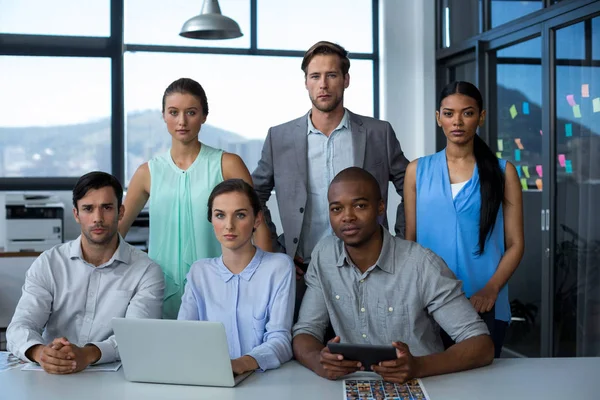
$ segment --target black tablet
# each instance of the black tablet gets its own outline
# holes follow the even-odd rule
[[[371,370],[371,365],[376,365],[380,362],[393,360],[397,358],[396,350],[393,346],[381,345],[355,344],[343,343],[328,343],[327,346],[332,354],[341,354],[345,360],[360,361],[367,371]]]

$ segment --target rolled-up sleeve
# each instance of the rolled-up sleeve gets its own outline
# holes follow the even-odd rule
[[[464,294],[461,281],[457,280],[452,272],[441,258],[428,250],[420,277],[420,289],[424,303],[429,313],[441,327],[457,343],[473,337],[489,333],[487,327]]]
[[[49,263],[45,254],[42,255],[36,259],[26,273],[26,277],[24,285],[22,289],[22,295],[17,305],[15,312],[7,330],[7,349],[24,361],[34,361],[28,359],[25,355],[26,351],[32,346],[40,344],[45,344],[41,335],[51,313],[53,296],[52,293],[52,283],[49,274]]]
[[[323,342],[327,326],[329,322],[329,316],[326,303],[317,269],[319,265],[319,256],[318,251],[319,245],[313,252],[309,266],[304,276],[307,288],[303,298],[297,322],[293,328],[293,337],[302,334],[308,334],[313,336],[320,341]]]
[[[125,317],[128,318],[148,318],[157,319],[161,318],[162,310],[162,304],[165,286],[163,273],[157,264],[151,263],[148,267],[139,284],[137,289],[128,306]],[[110,337],[103,341],[88,343],[95,345],[101,352],[101,358],[95,363],[97,364],[113,362],[120,359],[116,340],[113,334]]]
[[[248,354],[256,360],[261,370],[265,370],[277,368],[282,364],[290,360],[293,356],[291,342],[291,329],[293,320],[293,316],[295,297],[295,270],[293,262],[288,256],[284,258],[289,262],[285,266],[286,273],[281,280],[270,303],[269,312],[269,319],[266,324],[264,338],[264,342],[251,350]]]

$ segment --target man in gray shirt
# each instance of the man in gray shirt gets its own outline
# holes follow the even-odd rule
[[[298,321],[293,328],[293,347],[295,356],[301,363],[321,376],[332,379],[370,367],[388,381],[402,382],[415,377],[424,377],[474,368],[492,363],[494,350],[485,324],[464,295],[460,284],[439,256],[417,244],[393,236],[377,222],[385,208],[377,180],[365,170],[352,166],[340,172],[331,183],[328,193],[330,222],[335,235],[321,240],[313,252],[306,276],[307,289],[301,307]],[[331,341],[358,344],[394,345],[398,359],[386,361],[374,366],[364,366],[353,360],[346,360],[340,355],[331,353],[323,344],[324,332],[330,321],[337,336]],[[438,323],[457,343],[445,351],[439,335]]]
[[[55,247],[41,254],[28,269],[22,295],[7,331],[7,344],[10,351],[23,360],[38,362],[46,372],[57,374],[67,374],[84,370],[89,364],[111,362],[120,359],[111,324],[112,317],[161,318],[164,280],[160,267],[151,261],[146,254],[125,242],[117,232],[118,221],[122,218],[124,210],[122,203],[123,188],[114,176],[101,172],[91,172],[81,177],[73,189],[73,211],[75,219],[81,226],[81,235],[75,240]]]

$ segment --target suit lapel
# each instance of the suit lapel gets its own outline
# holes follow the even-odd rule
[[[363,168],[366,149],[366,130],[364,126],[361,118],[354,114],[349,111],[350,119],[350,126],[353,144],[353,149],[354,165],[358,167]]]
[[[294,140],[295,151],[299,177],[305,188],[308,188],[308,173],[307,162],[308,152],[307,148],[308,114],[298,120],[292,133]]]

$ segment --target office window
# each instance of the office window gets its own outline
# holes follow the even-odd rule
[[[526,41],[500,50],[496,52],[497,57],[502,58],[526,59],[528,58],[537,60],[541,60],[540,51],[542,44],[541,37],[537,37]]]
[[[481,0],[444,0],[440,2],[442,9],[438,11],[441,12],[442,36],[440,46],[446,48],[476,35],[480,32],[480,14]]]
[[[0,0],[0,33],[23,34],[86,36],[110,37],[110,0],[83,1],[79,0],[55,0],[51,1],[45,0]]]
[[[250,1],[230,0],[220,0],[219,4],[223,15],[231,18],[238,23],[243,34],[240,38],[224,40],[200,40],[185,38],[178,35],[183,25],[188,19],[201,13],[203,1],[173,0],[169,1],[157,0],[125,0],[124,37],[125,44],[169,45],[178,46],[207,47],[250,47]]]
[[[541,0],[528,1],[508,0],[491,0],[491,16],[492,28],[499,26],[541,9],[544,7],[544,2]]]
[[[110,136],[111,131],[110,60],[95,58],[22,57],[5,56],[0,58],[2,69],[0,76],[0,149],[0,177],[42,177],[51,176],[76,177],[92,170],[111,171]],[[42,67],[45,73],[40,73]]]
[[[307,0],[300,2],[293,2],[277,0],[258,0],[258,47],[270,49],[300,50],[304,51],[319,40],[327,40],[341,45],[351,52],[358,52],[369,53],[373,52],[372,43],[373,38],[372,17],[372,2],[363,0],[326,1],[320,0]]]
[[[300,68],[301,57],[267,57],[228,55],[155,53],[135,52],[125,54],[125,105],[127,121],[126,126],[126,182],[128,183],[138,166],[153,156],[167,150],[170,146],[171,140],[161,116],[161,102],[164,91],[171,82],[181,77],[188,77],[198,81],[205,89],[209,105],[209,116],[200,133],[200,140],[207,144],[240,155],[250,171],[254,170],[260,158],[263,142],[270,127],[298,117],[308,112],[311,105],[304,84],[304,75]],[[345,93],[345,105],[354,112],[369,116],[373,116],[373,91],[372,60],[351,60],[351,75],[350,86]]]

